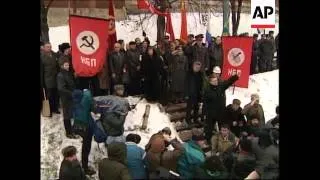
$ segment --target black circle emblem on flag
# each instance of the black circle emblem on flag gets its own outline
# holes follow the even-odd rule
[[[81,53],[82,53],[86,55],[90,55],[96,52],[99,48],[99,39],[95,32],[89,31],[83,31],[77,36],[76,41],[77,47]]]
[[[229,50],[228,55],[228,61],[232,66],[237,67],[243,64],[243,63],[245,59],[245,55],[242,49],[238,48],[233,48]]]

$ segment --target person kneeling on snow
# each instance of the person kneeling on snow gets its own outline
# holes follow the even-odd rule
[[[141,140],[141,137],[137,134],[128,134],[126,138],[127,152],[127,156],[128,168],[132,179],[145,179],[147,178],[145,166],[145,156],[146,154],[144,150],[136,144],[139,144]]]
[[[116,142],[108,145],[108,149],[107,150],[108,154],[108,158],[104,158],[98,165],[99,169],[99,180],[130,180],[131,178],[128,171],[126,158],[127,156],[127,151],[126,146],[124,143]]]
[[[76,152],[77,154],[77,149],[73,146],[68,146],[64,148],[63,147],[62,152],[64,158],[61,164],[59,174],[59,180],[87,180],[87,179],[83,170],[78,160],[77,159]]]
[[[168,135],[164,133],[165,134],[158,133],[151,138],[149,143],[147,144],[150,144],[150,148],[148,149],[146,153],[147,167],[149,174],[150,178],[160,170],[158,169],[165,169],[168,171],[172,171],[177,172],[177,162],[180,156],[184,153],[184,149],[182,145],[177,139],[173,139]],[[166,143],[173,146],[174,150],[167,150],[166,147]]]
[[[106,131],[108,135],[108,137],[106,141],[106,145],[110,144],[113,142],[121,142],[125,143],[125,137],[123,136],[125,119],[127,115],[130,108],[130,106],[128,100],[122,97],[124,94],[124,86],[122,85],[115,85],[114,88],[115,95],[111,96],[110,97],[112,105],[111,106],[104,114],[103,112],[101,117],[102,121],[102,124]]]
[[[82,166],[84,169],[86,174],[91,175],[95,174],[96,173],[92,168],[88,166],[88,158],[91,150],[91,146],[93,133],[93,120],[91,114],[93,110],[93,98],[91,93],[89,90],[85,89],[86,90],[74,90],[73,95],[72,93],[73,98],[74,110],[73,112],[74,124],[73,128],[75,133],[79,135],[83,138],[82,145],[82,149],[81,156]]]

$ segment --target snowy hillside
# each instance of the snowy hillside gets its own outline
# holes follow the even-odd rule
[[[130,20],[116,22],[117,39],[123,39],[127,43],[137,37],[143,39],[142,32],[142,27],[145,31],[151,42],[151,46],[155,44],[157,31],[156,27],[156,15],[154,15],[148,20],[144,21],[142,26],[138,26],[137,26],[135,21],[139,20],[139,15],[133,15],[135,16],[130,16]],[[49,34],[52,45],[54,51],[58,51],[58,45],[64,42],[70,42],[69,34],[70,34],[68,26],[61,26],[59,27],[51,27],[49,30]],[[187,13],[188,27],[188,33],[197,35],[201,33],[205,34],[207,27],[201,24],[200,23],[200,18],[199,13]],[[222,13],[217,13],[213,15],[211,13],[210,24],[210,33],[214,36],[221,35],[222,31]],[[250,14],[241,14],[240,23],[238,33],[249,32],[250,35],[257,33],[257,29],[251,29],[250,24]],[[180,37],[181,20],[180,13],[172,13],[172,23],[174,30],[175,37],[178,38]],[[278,21],[276,18],[276,28],[270,30],[274,30],[276,36],[278,33]],[[230,18],[230,32],[232,28],[231,25],[231,15]],[[266,34],[269,30],[269,28],[266,32]],[[145,15],[140,15],[143,17]]]
[[[81,159],[81,139],[66,139],[64,130],[63,119],[61,115],[54,115],[52,119],[41,117],[41,180],[48,180],[57,178],[62,158],[61,151],[65,146],[72,145],[76,146],[79,152],[78,155],[78,159]],[[259,93],[261,99],[261,103],[264,109],[266,120],[268,120],[275,116],[275,108],[279,101],[279,81],[278,70],[270,72],[251,76],[248,89],[236,88],[234,94],[232,94],[232,88],[227,90],[227,104],[231,103],[233,98],[237,98],[241,100],[242,104],[241,103],[242,108],[246,104],[250,102],[250,97],[251,93]],[[139,130],[128,131],[137,125],[141,126],[142,122],[142,118],[145,108],[146,102],[143,100],[138,103],[135,110],[128,113],[125,124],[125,134],[132,133],[140,134],[143,137],[139,146],[144,147],[151,135],[165,127],[169,127],[173,132],[173,137],[177,134],[172,125],[167,114],[160,111],[157,105],[151,104],[148,127],[147,132],[142,132]],[[99,145],[101,152],[98,148],[97,143],[93,141],[91,152],[89,158],[89,164],[97,168],[98,159],[99,160],[107,154],[103,144]],[[134,104],[138,102],[139,99],[130,97],[128,99],[130,104]],[[92,179],[98,179],[97,173]]]

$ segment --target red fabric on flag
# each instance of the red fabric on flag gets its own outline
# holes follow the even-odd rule
[[[116,43],[117,39],[115,23],[115,16],[114,11],[113,0],[109,0],[109,20],[108,18],[109,24],[108,32],[109,36],[109,40],[108,43],[109,49],[111,52],[114,48],[114,44]]]
[[[222,79],[228,79],[231,75],[233,71],[237,71],[240,80],[236,81],[235,86],[244,88],[248,88],[249,77],[250,71],[251,58],[253,39],[252,37],[235,37],[227,36],[222,38],[223,56],[224,62],[223,64]]]
[[[70,16],[69,18],[70,36],[70,40],[72,48],[72,63],[77,76],[84,77],[90,77],[94,76],[101,71],[106,61],[106,54],[108,47],[107,43],[108,41],[108,33],[104,30],[108,28],[108,23],[105,19],[101,19],[88,17],[74,16]]]
[[[188,36],[187,29],[187,18],[186,13],[185,4],[184,0],[181,0],[181,27],[180,40],[184,42],[185,43],[187,43]]]
[[[145,0],[137,0],[138,9],[149,9],[149,2]]]
[[[167,17],[166,27],[166,31],[169,35],[170,33],[170,41],[174,41],[175,39],[173,28],[172,26],[171,13],[168,13],[166,17]]]

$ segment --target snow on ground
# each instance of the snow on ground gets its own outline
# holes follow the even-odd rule
[[[81,139],[70,139],[66,138],[64,128],[62,115],[54,115],[52,119],[41,117],[41,180],[47,180],[54,179],[58,177],[59,170],[62,159],[61,150],[68,145],[74,145],[78,151],[77,155],[79,160],[81,159]],[[234,94],[232,94],[233,89],[232,87],[227,90],[227,104],[230,104],[235,97],[242,101],[241,107],[250,102],[250,95],[257,92],[260,96],[260,102],[264,109],[265,116],[267,121],[275,116],[275,108],[279,103],[279,81],[278,70],[274,71],[250,76],[249,89],[239,88],[235,88]],[[148,103],[144,100],[138,100],[140,98],[128,97],[129,104],[134,104],[138,103],[135,109],[129,112],[125,123],[125,135],[132,133],[138,133],[142,138],[139,145],[144,148],[152,134],[153,134],[165,127],[170,127],[173,135],[177,137],[177,133],[169,119],[168,115],[164,112],[160,112],[158,105],[154,104],[150,104],[151,108],[150,111],[147,131],[131,130],[138,126],[141,126],[142,122],[142,117],[145,111],[145,107]],[[103,143],[99,145],[100,151],[97,144],[93,139],[91,152],[89,158],[89,164],[96,168],[99,160],[106,156],[106,150],[104,147]],[[98,179],[97,174],[92,177],[92,179]]]

